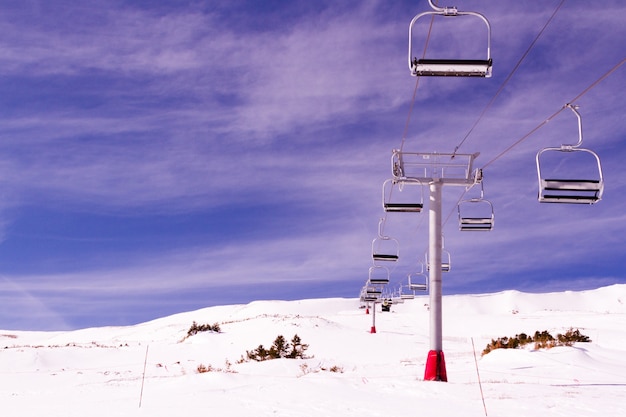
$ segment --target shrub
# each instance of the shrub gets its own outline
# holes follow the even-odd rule
[[[287,357],[288,353],[289,345],[283,336],[279,335],[275,340],[273,344],[268,353],[270,359],[275,359],[280,358]]]
[[[263,345],[259,345],[255,350],[250,351],[246,351],[246,355],[249,360],[263,361],[269,359],[270,359],[268,353],[268,352]]]
[[[261,361],[282,358],[288,358],[292,359],[299,358],[306,358],[304,352],[308,349],[308,345],[302,343],[300,338],[297,334],[292,338],[291,343],[287,343],[285,338],[281,335],[277,336],[272,345],[268,350],[262,345],[260,345],[255,349],[251,351],[246,351],[246,356],[248,360]]]
[[[548,331],[544,330],[543,332],[536,331],[534,335],[533,340],[535,344],[535,349],[546,348],[551,348],[557,346],[554,338]]]
[[[212,324],[214,325],[208,324],[203,324],[199,325],[196,321],[194,321],[189,329],[187,333],[187,337],[190,337],[198,333],[207,331],[214,332],[218,333],[221,332],[220,325],[217,323]]]
[[[513,349],[520,348],[530,343],[534,343],[534,349],[546,348],[550,348],[558,346],[571,346],[576,342],[591,342],[589,337],[581,334],[579,330],[574,330],[571,328],[564,334],[558,334],[555,339],[549,332],[545,330],[541,332],[536,331],[533,336],[529,336],[524,333],[520,333],[514,337],[504,337],[492,340],[482,352],[483,356],[496,349]]]
[[[308,344],[303,344],[300,337],[296,333],[291,341],[291,350],[287,358],[306,358],[304,352],[309,348]]]
[[[560,345],[568,346],[572,346],[575,342],[590,342],[590,338],[588,336],[581,334],[578,329],[574,330],[571,328],[564,334],[557,334],[557,340]]]
[[[213,367],[210,364],[207,366],[203,364],[199,364],[197,367],[197,372],[200,373],[212,372],[213,371]]]

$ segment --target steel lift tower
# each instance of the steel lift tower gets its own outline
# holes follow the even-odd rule
[[[429,272],[430,322],[430,350],[428,354],[425,371],[424,380],[447,381],[447,377],[443,350],[442,333],[442,271],[448,271],[450,266],[449,262],[442,262],[443,243],[442,230],[442,198],[444,186],[462,186],[468,188],[482,182],[482,171],[473,169],[473,163],[478,154],[455,154],[406,152],[398,150],[392,150],[392,172],[393,178],[398,184],[418,182],[429,186],[429,245],[427,259],[427,268]]]

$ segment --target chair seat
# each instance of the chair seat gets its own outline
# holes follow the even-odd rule
[[[492,225],[479,225],[481,226],[474,225],[470,226],[464,225],[466,226],[461,226],[460,229],[462,231],[490,231],[493,229]]]
[[[417,76],[462,76],[485,77],[491,77],[492,59],[484,60],[448,59],[414,59],[412,65],[412,75]]]
[[[419,203],[384,203],[384,210],[388,212],[421,212],[423,208],[423,204]]]
[[[539,201],[548,203],[552,202],[557,203],[592,204],[599,201],[599,198],[596,196],[566,195],[543,195]]]
[[[410,284],[409,287],[409,289],[414,290],[418,290],[422,291],[427,289],[427,286],[424,284]]]
[[[544,190],[576,191],[599,191],[601,188],[601,182],[598,180],[567,179],[566,179],[546,179],[542,181],[542,186]]]
[[[373,258],[374,260],[383,261],[397,261],[399,257],[397,256],[399,255],[385,254],[373,254]]]
[[[463,217],[465,218],[461,218],[461,224],[466,225],[490,225],[493,221],[491,217],[484,218],[476,217]]]

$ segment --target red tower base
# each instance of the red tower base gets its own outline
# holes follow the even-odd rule
[[[424,378],[425,381],[440,381],[447,382],[447,377],[444,354],[443,351],[439,351],[431,350],[428,354],[425,371]]]
[[[372,326],[370,332],[371,333],[376,333],[376,329],[375,326]]]

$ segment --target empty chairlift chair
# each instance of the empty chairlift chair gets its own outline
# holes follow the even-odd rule
[[[407,286],[401,286],[400,291],[400,298],[404,300],[410,300],[415,298],[415,293],[413,292],[415,291],[410,288],[410,284],[405,285]]]
[[[441,271],[444,272],[449,272],[451,268],[451,260],[450,253],[447,251],[442,247],[441,256]],[[428,257],[428,251],[425,256],[426,263],[427,267],[427,270],[430,271],[430,265]]]
[[[494,223],[494,214],[492,202],[484,199],[484,189],[481,181],[481,186],[480,197],[472,198],[460,201],[457,207],[459,222],[459,229],[462,231],[489,231],[493,229]]]
[[[375,285],[385,285],[389,283],[390,279],[390,274],[388,269],[380,265],[376,265],[369,268],[368,279],[368,284]]]
[[[386,212],[397,212],[418,213],[422,211],[423,207],[423,189],[422,184],[419,180],[406,178],[407,179],[401,179],[394,178],[386,180],[383,184],[383,207]]]
[[[360,297],[360,301],[368,303],[377,301],[382,291],[378,288],[373,286],[365,285],[361,290]]]
[[[408,63],[412,76],[459,76],[482,77],[491,77],[492,61],[490,49],[491,39],[491,27],[489,22],[481,13],[459,11],[454,7],[441,7],[435,6],[431,0],[428,1],[433,10],[421,13],[414,17],[410,23],[409,32],[409,50]],[[448,17],[454,17],[467,16],[476,17],[482,20],[487,27],[487,51],[485,59],[420,59],[415,56],[413,49],[413,28],[416,22],[422,17],[438,15]]]
[[[428,276],[423,272],[418,272],[412,273],[408,275],[408,288],[413,291],[426,291],[428,288]]]
[[[564,144],[559,147],[548,147],[539,151],[536,156],[536,162],[539,185],[538,200],[543,203],[557,203],[594,204],[601,200],[604,187],[604,182],[600,158],[595,152],[580,147],[583,141],[582,130],[582,120],[576,106],[569,104],[565,105],[574,112],[578,120],[578,130],[579,138],[577,143],[572,145]],[[568,174],[563,174],[557,171],[563,171],[564,167],[572,172]],[[549,161],[553,161],[549,170],[547,166]]]
[[[372,257],[374,262],[381,261],[389,261],[394,262],[399,260],[399,244],[397,240],[387,236],[383,235],[382,229],[385,220],[382,217],[379,222],[378,237],[372,241]]]
[[[393,296],[392,294],[391,302],[392,306],[394,304],[402,304],[404,303],[404,299],[399,296],[399,294],[394,294]]]

